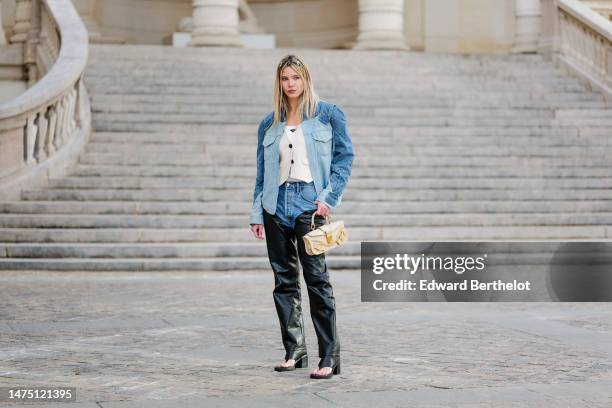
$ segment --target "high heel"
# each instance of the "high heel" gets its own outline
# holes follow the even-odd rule
[[[326,365],[322,367],[321,365],[323,361],[323,358],[319,364],[319,368],[327,367],[331,367],[332,369],[330,373],[326,375],[321,375],[312,373],[310,374],[310,378],[317,379],[328,379],[332,378],[333,375],[337,375],[341,374],[341,367],[340,360],[338,360],[332,359],[332,361],[331,365]]]
[[[297,357],[293,366],[285,367],[280,366],[276,366],[275,365],[274,370],[280,372],[289,371],[293,371],[297,368],[307,368],[308,366],[308,358],[307,354],[303,354],[303,355]]]
[[[308,366],[308,358],[309,357],[305,356],[298,361],[296,361],[295,366],[295,368],[307,368]]]

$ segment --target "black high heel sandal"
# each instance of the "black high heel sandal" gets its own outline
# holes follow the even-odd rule
[[[306,353],[299,355],[294,358],[295,362],[293,366],[285,367],[280,366],[276,366],[274,367],[274,371],[282,372],[287,371],[293,371],[297,368],[307,368],[308,366],[308,357]],[[292,359],[290,358],[285,361]]]
[[[319,364],[319,368],[330,367],[332,368],[331,372],[326,375],[322,375],[311,373],[309,378],[318,379],[330,379],[334,375],[341,374],[341,367],[340,360],[332,357],[327,358],[322,358]]]

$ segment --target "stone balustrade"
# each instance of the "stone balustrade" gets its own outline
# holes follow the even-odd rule
[[[22,43],[24,48],[24,64],[30,86],[24,93],[0,106],[0,193],[4,198],[18,196],[22,188],[46,184],[49,177],[62,175],[73,163],[89,137],[91,126],[90,100],[83,83],[83,76],[88,56],[88,39],[86,30],[70,0],[20,0],[17,4],[18,19],[10,45]]]
[[[587,81],[592,88],[603,93],[607,99],[612,100],[612,23],[587,6],[576,0],[556,0],[556,37],[558,42],[556,48],[556,59],[558,63]]]

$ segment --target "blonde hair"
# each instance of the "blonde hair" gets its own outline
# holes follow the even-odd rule
[[[298,106],[298,111],[303,113],[307,118],[311,118],[315,115],[317,106],[319,99],[315,92],[308,67],[300,58],[295,55],[286,55],[279,63],[276,72],[274,96],[274,118],[272,126],[277,126],[280,122],[281,116],[284,112],[285,117],[287,116],[289,105],[287,96],[283,92],[280,79],[283,70],[287,67],[291,67],[300,77],[303,81],[304,85],[304,89]]]

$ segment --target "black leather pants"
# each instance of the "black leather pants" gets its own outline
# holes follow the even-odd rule
[[[283,344],[286,351],[285,359],[288,360],[305,353],[306,348],[303,319],[301,307],[301,296],[298,266],[298,258],[301,263],[310,301],[310,311],[318,341],[320,362],[319,367],[332,366],[333,361],[339,360],[340,348],[336,327],[335,301],[324,254],[311,256],[306,253],[302,237],[310,231],[311,216],[315,210],[304,211],[296,219],[294,228],[292,229],[281,223],[278,217],[270,214],[264,210],[264,226],[269,259],[274,273],[275,281],[273,296],[280,323]],[[315,223],[318,227],[325,223],[324,216],[315,216]]]

